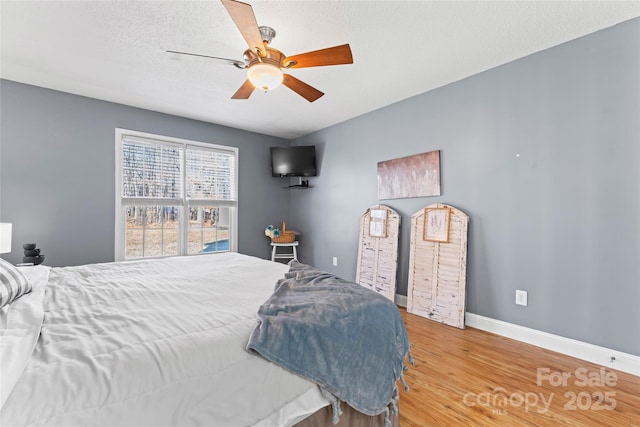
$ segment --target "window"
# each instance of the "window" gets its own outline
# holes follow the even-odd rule
[[[115,259],[119,260],[237,250],[237,148],[191,141],[116,128],[116,186]]]

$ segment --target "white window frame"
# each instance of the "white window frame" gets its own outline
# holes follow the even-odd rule
[[[125,216],[125,208],[129,205],[138,203],[145,204],[170,205],[182,206],[182,213],[179,220],[180,235],[178,255],[188,255],[188,221],[185,220],[189,207],[206,206],[212,206],[228,207],[230,211],[230,241],[229,252],[237,252],[238,230],[238,175],[239,151],[237,147],[233,147],[166,136],[119,128],[115,128],[115,135],[115,230],[115,240],[114,257],[115,261],[125,261],[125,229],[126,225]],[[134,198],[122,196],[122,141],[125,136],[132,137],[154,143],[178,146],[184,149],[185,155],[182,156],[182,166],[183,176],[186,172],[186,151],[188,147],[200,147],[229,153],[233,152],[235,157],[235,181],[233,199],[221,201],[194,199],[187,200],[186,189],[186,178],[182,176],[182,198],[177,204],[173,199],[151,198]],[[159,259],[165,256],[152,257]],[[151,257],[137,258],[135,259],[145,259]]]

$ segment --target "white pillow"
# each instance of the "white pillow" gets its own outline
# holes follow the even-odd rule
[[[30,359],[38,339],[44,316],[43,305],[44,296],[49,273],[51,267],[45,266],[33,266],[31,267],[21,267],[17,269],[28,280],[32,287],[32,291],[0,309],[0,411],[14,388]],[[0,425],[2,422],[2,415],[0,415]],[[4,263],[0,268],[5,268]]]
[[[31,291],[32,287],[31,282],[14,266],[8,262],[0,258],[0,308],[14,301],[23,295]]]

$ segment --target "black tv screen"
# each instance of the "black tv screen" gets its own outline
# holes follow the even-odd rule
[[[308,177],[317,175],[315,150],[315,146],[293,146],[289,147],[270,147],[271,156],[272,176],[277,177]]]

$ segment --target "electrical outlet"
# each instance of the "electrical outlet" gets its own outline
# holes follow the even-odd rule
[[[518,305],[527,306],[527,291],[520,290],[516,290],[516,304]]]
[[[338,259],[337,257],[333,257],[333,266],[337,266],[338,264]]]

